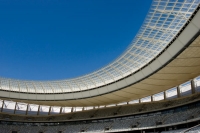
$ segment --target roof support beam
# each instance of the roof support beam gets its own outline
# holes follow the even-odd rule
[[[48,115],[50,115],[51,111],[51,107],[50,105]]]
[[[154,100],[153,98],[155,97],[152,95],[151,96],[151,102],[155,101]]]
[[[17,105],[17,102],[15,102],[14,114],[15,114]]]
[[[166,99],[166,91],[163,92],[164,98],[165,101]]]
[[[193,95],[195,92],[195,87],[196,89],[194,80],[195,79],[191,80],[191,91]]]
[[[3,100],[2,104],[1,113],[3,110],[4,104],[4,100]]]
[[[29,104],[27,104],[26,112],[26,116],[28,114]]]
[[[63,107],[61,107],[60,110],[59,114],[63,113],[62,112]]]
[[[178,98],[181,97],[180,90],[180,86],[178,86],[177,88],[176,86],[177,92],[177,96]]]
[[[40,106],[39,104],[38,109],[37,115],[39,115],[40,110]]]

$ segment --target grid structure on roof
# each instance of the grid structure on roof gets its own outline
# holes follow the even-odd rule
[[[154,0],[144,22],[139,31],[133,40],[124,53],[120,56],[113,62],[102,68],[94,72],[77,78],[71,79],[62,80],[54,81],[27,81],[19,80],[4,78],[0,78],[0,89],[3,90],[19,92],[38,93],[60,93],[73,92],[87,90],[103,86],[117,81],[135,72],[140,69],[148,63],[158,55],[170,42],[177,34],[188,20],[193,13],[200,2],[200,0]]]

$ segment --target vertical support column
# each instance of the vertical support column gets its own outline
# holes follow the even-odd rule
[[[181,97],[180,92],[180,86],[178,86],[177,89],[177,96],[178,98]]]
[[[3,111],[4,101],[3,99],[2,105],[1,112]]]
[[[74,109],[73,111],[74,107],[72,107],[71,110],[71,112],[74,112]]]
[[[62,106],[60,109],[60,115],[62,112]]]
[[[154,101],[153,96],[152,94],[151,96],[151,102],[153,102]]]
[[[166,92],[166,91],[163,92],[164,98],[165,101],[167,99]]]
[[[139,99],[139,103],[141,103],[141,99]]]
[[[28,114],[29,103],[28,105],[27,103],[26,115]]]
[[[39,115],[40,108],[40,104],[38,107],[38,110],[37,115]]]
[[[195,84],[194,80],[195,79],[191,80],[191,91],[193,95],[195,92]]]
[[[51,106],[50,105],[48,115],[50,115],[51,110]]]
[[[130,102],[127,102],[127,106],[129,103]]]
[[[16,110],[17,102],[15,104],[14,113],[15,115]]]

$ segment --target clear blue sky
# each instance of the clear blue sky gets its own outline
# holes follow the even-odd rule
[[[151,0],[71,0],[0,0],[0,76],[10,78],[32,80],[52,80],[72,78],[92,72],[106,65],[117,58],[128,46],[138,31],[148,11],[151,4]]]

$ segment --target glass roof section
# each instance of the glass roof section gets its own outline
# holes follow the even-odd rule
[[[20,92],[37,93],[56,93],[73,92],[87,90],[103,86],[116,81],[125,77],[133,73],[138,70],[144,66],[157,56],[170,42],[177,34],[188,20],[193,13],[200,2],[200,0],[154,0],[142,26],[137,34],[133,40],[124,53],[120,56],[113,62],[102,68],[94,72],[77,78],[64,80],[52,81],[27,81],[19,80],[4,78],[0,78],[0,89],[3,90]]]

